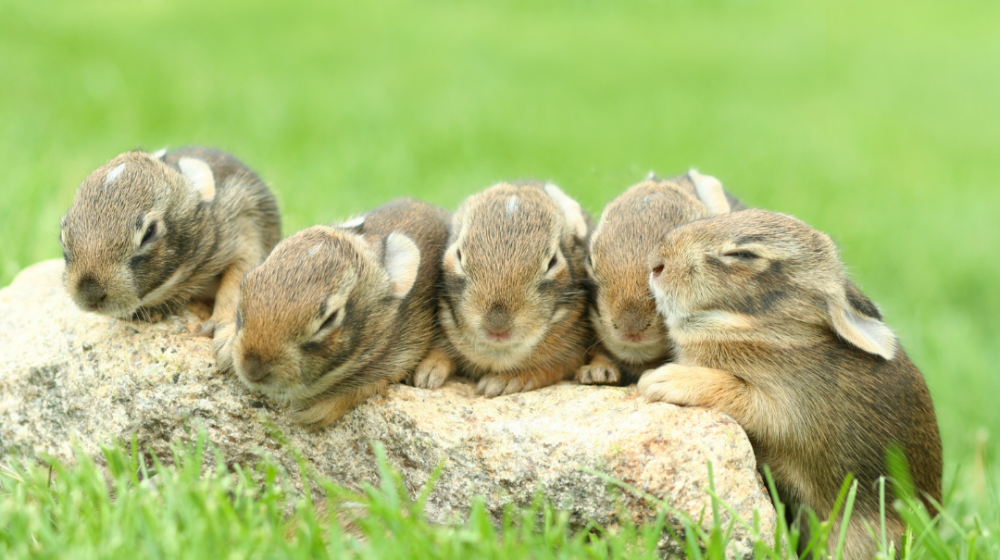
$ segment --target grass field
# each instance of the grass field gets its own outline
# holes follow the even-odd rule
[[[414,195],[453,209],[466,195],[504,178],[535,177],[554,180],[597,216],[605,203],[650,170],[676,174],[694,166],[719,178],[749,204],[793,214],[834,235],[856,280],[881,309],[930,385],[942,432],[952,509],[962,520],[998,499],[982,460],[1000,441],[1000,289],[1000,230],[995,222],[1000,205],[1000,71],[1000,4],[986,0],[958,0],[950,3],[711,0],[608,2],[593,0],[471,2],[382,0],[335,2],[52,1],[0,1],[0,286],[33,261],[58,257],[58,223],[83,177],[117,153],[132,148],[209,144],[233,151],[272,184],[284,213],[286,233],[365,210],[398,195]]]

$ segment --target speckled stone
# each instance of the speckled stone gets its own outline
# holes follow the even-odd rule
[[[378,480],[371,442],[380,442],[414,495],[442,460],[447,466],[428,503],[427,514],[435,523],[465,519],[473,496],[483,496],[494,519],[499,520],[505,504],[529,505],[538,490],[567,512],[578,527],[592,520],[613,530],[624,517],[642,522],[655,518],[655,509],[648,501],[620,490],[587,470],[601,472],[660,499],[692,517],[711,519],[706,462],[712,463],[716,493],[746,520],[757,510],[762,534],[773,539],[775,513],[756,470],[754,455],[745,434],[733,420],[714,411],[647,402],[632,388],[582,386],[566,383],[527,393],[487,399],[475,396],[471,385],[455,381],[436,391],[394,385],[387,397],[369,400],[328,428],[309,432],[289,422],[283,407],[215,371],[209,340],[194,335],[206,311],[195,307],[153,323],[118,320],[78,311],[61,286],[62,261],[46,261],[24,270],[0,295],[0,458],[46,454],[70,460],[74,443],[95,456],[101,443],[135,435],[141,445],[164,457],[172,439],[188,440],[202,427],[230,463],[254,462],[265,449],[296,473],[298,469],[286,448],[297,448],[317,471],[351,488]],[[729,555],[739,557],[751,553],[751,541],[747,531],[737,523]],[[660,543],[665,554],[678,550],[666,534]],[[284,434],[285,446],[276,439],[269,424]],[[723,509],[722,518],[728,524],[730,515]]]

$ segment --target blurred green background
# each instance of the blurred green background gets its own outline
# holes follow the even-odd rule
[[[856,281],[882,307],[889,323],[929,380],[944,438],[948,480],[961,480],[960,491],[976,491],[974,457],[1000,439],[1000,289],[1000,236],[995,222],[1000,198],[1000,4],[992,0],[847,2],[722,0],[645,2],[369,0],[365,2],[165,1],[6,1],[0,2],[0,286],[31,262],[59,257],[58,224],[82,178],[116,154],[129,149],[204,144],[229,149],[272,184],[284,214],[285,233],[359,212],[399,195],[414,195],[453,209],[464,197],[500,179],[531,177],[553,180],[593,212],[652,169],[669,176],[694,166],[717,177],[747,203],[795,215],[834,236]]]

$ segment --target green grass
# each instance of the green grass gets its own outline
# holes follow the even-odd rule
[[[675,535],[689,558],[724,559],[730,526],[720,525],[716,512],[727,506],[716,499],[703,517],[716,520],[706,528],[687,516],[679,528],[665,525],[670,505],[662,505],[656,522],[638,527],[626,521],[612,534],[600,526],[570,527],[568,513],[556,511],[539,495],[531,508],[505,510],[500,528],[494,526],[481,499],[473,502],[467,522],[452,526],[431,525],[422,512],[435,478],[416,496],[409,496],[397,471],[390,467],[380,447],[375,448],[381,483],[353,492],[324,479],[307,476],[304,492],[297,490],[291,478],[267,455],[254,466],[230,468],[199,439],[194,446],[175,445],[169,464],[142,458],[135,446],[108,446],[100,458],[106,470],[81,453],[73,466],[54,461],[38,464],[17,463],[0,469],[0,557],[11,560],[26,558],[190,558],[194,559],[305,558],[384,559],[396,558],[483,559],[533,558],[538,559],[658,559],[657,542],[665,529]],[[912,529],[904,538],[903,559],[994,558],[1000,553],[1000,502],[994,499],[989,510],[959,520],[949,515],[932,522],[917,501],[907,497],[895,504]],[[799,532],[782,524],[779,544],[757,540],[753,553],[755,559],[792,559]],[[842,536],[828,525],[813,518],[810,547],[823,551],[827,541],[841,542]],[[849,516],[855,489],[845,483],[839,508]],[[884,547],[879,558],[893,558],[892,548]],[[302,474],[310,471],[300,460]],[[739,521],[755,528],[752,520]]]
[[[55,1],[0,1],[0,286],[31,262],[58,257],[57,224],[83,177],[122,150],[198,143],[218,146],[236,153],[271,183],[282,205],[286,233],[365,210],[398,195],[414,195],[453,209],[463,197],[502,178],[536,177],[554,180],[597,215],[604,204],[651,169],[670,175],[694,166],[715,176],[750,204],[790,213],[834,235],[857,282],[882,310],[930,385],[943,435],[950,512],[969,517],[997,499],[975,458],[996,448],[1000,433],[1000,346],[994,341],[1000,329],[1000,236],[994,219],[1000,204],[1000,110],[1000,74],[995,70],[1000,50],[1000,4],[986,0],[958,0],[949,3],[714,0],[407,1],[331,2]]]

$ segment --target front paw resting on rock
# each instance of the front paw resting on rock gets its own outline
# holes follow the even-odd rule
[[[216,332],[222,326],[214,319],[209,319],[202,323],[200,327],[198,332],[198,336],[213,338]]]
[[[213,348],[217,363],[217,367],[219,371],[224,373],[232,371],[234,368],[232,347],[236,331],[235,323],[228,323],[214,328]]]
[[[577,371],[575,379],[579,384],[618,384],[621,380],[621,374],[618,367],[603,356],[595,356],[593,360],[588,364],[583,366]]]
[[[482,377],[477,384],[476,393],[488,397],[511,394],[529,390],[535,387],[529,381],[518,376],[511,377],[498,374],[493,374]]]
[[[639,392],[650,401],[659,401],[684,406],[697,406],[705,404],[700,396],[701,390],[699,377],[703,383],[706,372],[718,371],[695,366],[684,366],[673,363],[669,363],[658,368],[646,371],[642,375],[638,383]]]
[[[430,389],[441,387],[454,370],[455,364],[447,354],[441,349],[433,348],[424,359],[417,367],[413,373],[412,382],[415,387]]]
[[[491,373],[480,378],[476,389],[476,393],[488,397],[492,397],[528,391],[552,385],[562,380],[564,375],[563,367],[552,367],[518,371]]]

